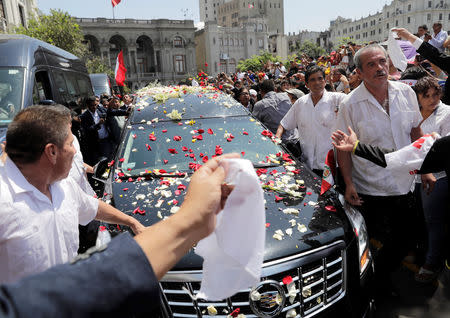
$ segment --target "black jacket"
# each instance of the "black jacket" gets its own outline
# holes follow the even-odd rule
[[[440,68],[448,74],[450,74],[450,56],[440,52],[437,48],[424,41],[417,51],[421,55]],[[441,101],[445,104],[450,105],[450,77],[448,77],[445,84],[444,95]]]
[[[102,251],[90,251],[73,264],[58,265],[42,273],[27,277],[14,284],[0,286],[0,317],[96,317],[100,316],[119,317],[144,314],[148,317],[155,317],[160,303],[160,297],[159,284],[148,260],[140,247],[129,234],[122,234],[112,240],[107,248]]]

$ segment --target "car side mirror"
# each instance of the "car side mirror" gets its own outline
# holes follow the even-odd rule
[[[93,175],[92,177],[93,179],[103,183],[106,181],[107,177],[107,170],[109,169],[108,162],[108,158],[104,157],[102,157],[97,164],[94,165],[93,170]]]

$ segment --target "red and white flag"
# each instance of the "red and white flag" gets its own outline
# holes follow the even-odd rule
[[[121,1],[122,0],[111,0],[111,1],[113,8],[118,5]]]
[[[322,179],[321,190],[320,194],[322,195],[330,189],[334,184],[334,177],[336,174],[336,164],[334,155],[334,151],[332,148],[328,153],[326,157],[325,162]]]
[[[115,75],[115,80],[117,85],[120,86],[124,86],[124,80],[125,82],[126,77],[125,77],[127,70],[124,63],[123,55],[123,51],[121,50],[118,55],[116,60]]]
[[[249,9],[254,8],[254,5],[252,4],[248,4],[248,8],[251,8]]]

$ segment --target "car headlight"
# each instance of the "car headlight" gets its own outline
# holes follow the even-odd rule
[[[369,239],[367,229],[364,218],[361,213],[352,206],[346,202],[343,196],[339,194],[339,199],[343,206],[346,214],[352,225],[357,239],[359,256],[359,261],[360,275],[362,275],[366,269],[370,262],[371,256],[369,248]]]

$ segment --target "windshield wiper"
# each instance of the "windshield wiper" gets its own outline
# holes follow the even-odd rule
[[[281,165],[282,164],[279,164],[271,162],[269,163],[261,163],[253,164],[254,166],[254,168],[264,168],[277,167]]]
[[[163,174],[151,172],[147,172],[147,173],[138,174],[134,175],[128,175],[120,176],[117,178],[123,180],[127,180],[130,178],[135,179],[139,178],[152,179],[164,177],[179,178],[184,178],[189,173],[185,172],[181,172],[178,174],[171,174],[165,173]]]

